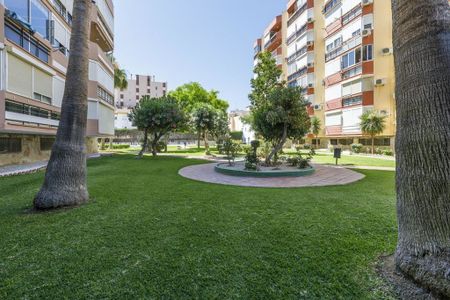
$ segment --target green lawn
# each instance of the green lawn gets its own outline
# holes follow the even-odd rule
[[[340,165],[355,166],[363,166],[384,167],[395,167],[395,160],[388,160],[380,158],[351,155],[343,155],[341,159],[337,160]],[[336,161],[333,155],[322,154],[318,153],[314,157],[312,162],[316,163],[325,164],[335,164]]]
[[[89,183],[91,203],[75,209],[36,214],[29,212],[33,196],[38,190],[43,178],[43,173],[0,179],[0,299],[140,299],[161,298],[172,299],[189,298],[212,299],[238,298],[251,299],[379,299],[389,297],[373,268],[379,254],[394,252],[396,242],[394,172],[362,171],[367,177],[361,181],[347,186],[297,189],[263,189],[223,186],[196,182],[180,177],[176,172],[183,166],[201,162],[175,158],[146,158],[138,162],[132,155],[119,155],[89,161]]]

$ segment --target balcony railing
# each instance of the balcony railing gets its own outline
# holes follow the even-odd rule
[[[342,3],[342,0],[329,0],[324,6],[323,11],[322,9],[323,14],[327,14],[336,7]]]
[[[359,29],[359,31],[355,33],[353,37],[347,40],[340,45],[334,48],[329,52],[325,54],[325,58],[326,62],[330,61],[338,56],[342,53],[359,45],[362,43],[361,31]]]
[[[362,65],[360,64],[353,66],[350,68],[341,72],[341,76],[342,80],[345,80],[352,77],[362,74]]]
[[[291,81],[296,79],[307,73],[307,68],[306,66],[298,70],[292,74],[288,76],[288,81]]]
[[[266,49],[270,47],[269,46],[273,43],[279,38],[281,38],[281,32],[276,32],[278,33],[273,34],[271,38],[264,44],[264,48]]]
[[[362,9],[361,5],[359,5],[355,7],[350,11],[344,15],[343,15],[341,19],[342,21],[342,25],[344,26],[360,15],[362,14]]]
[[[289,17],[288,22],[288,26],[292,25],[293,22],[305,11],[306,11],[307,7],[307,3],[306,3],[298,9]]]
[[[287,58],[287,62],[288,64],[294,62],[297,58],[302,56],[303,55],[307,52],[307,46],[304,46],[304,47],[298,50],[293,54]]]
[[[305,33],[307,29],[307,25],[305,23],[305,25],[290,36],[287,39],[287,45],[289,45],[299,37]]]

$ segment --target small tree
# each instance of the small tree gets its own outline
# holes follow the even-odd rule
[[[143,154],[147,151],[149,142],[148,135],[151,134],[151,143],[152,155],[156,157],[158,150],[158,143],[163,136],[185,125],[186,121],[185,115],[175,100],[169,97],[157,98],[151,98],[148,96],[144,96],[129,115],[130,122],[140,130],[144,132],[144,139],[141,151],[138,156],[138,158],[142,158]]]
[[[311,133],[315,136],[316,144],[316,148],[317,150],[319,146],[318,139],[318,134],[320,133],[321,127],[321,123],[320,119],[315,116],[311,118]]]
[[[197,105],[193,112],[192,117],[192,123],[199,137],[203,137],[205,146],[205,150],[206,154],[209,154],[208,134],[211,133],[211,135],[215,131],[217,124],[218,111],[211,105],[202,103],[202,104]]]
[[[374,110],[369,110],[364,113],[360,118],[361,121],[360,126],[362,133],[371,137],[371,153],[374,154],[375,143],[374,143],[376,135],[380,134],[384,131],[385,127],[386,116],[385,116]]]
[[[252,92],[249,96],[250,101],[253,108],[255,108],[265,104],[268,98],[268,96],[276,87],[280,85],[280,78],[282,71],[277,67],[276,60],[272,56],[271,52],[263,52],[258,55],[259,62],[254,69],[255,79],[254,77],[251,81]]]
[[[227,138],[224,142],[223,146],[223,150],[225,154],[227,159],[230,166],[234,165],[234,162],[237,155],[241,149],[240,143],[236,141],[231,139],[232,138]]]
[[[306,102],[302,94],[302,90],[297,87],[280,87],[275,88],[269,95],[265,104],[253,109],[254,129],[267,141],[271,143],[272,147],[272,151],[266,158],[266,164],[270,165],[274,156],[278,154],[282,149],[287,139],[300,139],[307,133],[310,127],[310,119],[306,110]]]

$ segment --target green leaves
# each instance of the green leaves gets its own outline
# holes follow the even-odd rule
[[[386,116],[375,110],[370,110],[363,113],[364,114],[360,117],[361,121],[360,126],[362,132],[367,135],[374,136],[380,134],[384,131],[385,128]]]

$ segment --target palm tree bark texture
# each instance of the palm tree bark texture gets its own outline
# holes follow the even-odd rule
[[[408,278],[430,291],[439,298],[450,299],[450,76],[450,10],[448,0],[393,0],[393,31],[396,74],[397,136],[396,146],[397,164],[396,182],[397,186],[397,205],[399,234],[395,258],[397,269]]]
[[[86,148],[85,144],[87,115],[88,71],[88,40],[90,28],[89,20],[91,5],[91,0],[74,0],[73,21],[70,45],[71,52],[66,77],[66,82],[61,111],[61,116],[55,142],[53,146],[51,156],[48,164],[44,183],[34,200],[34,209],[50,209],[68,206],[74,206],[87,202],[89,198],[87,187]]]

